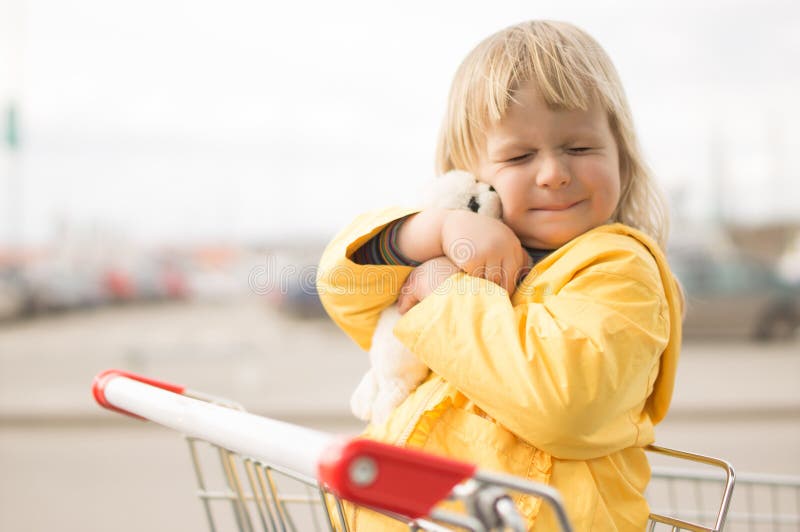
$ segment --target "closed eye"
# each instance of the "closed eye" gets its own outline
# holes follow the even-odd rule
[[[586,153],[592,150],[594,148],[588,147],[582,147],[578,146],[580,147],[572,147],[567,149],[568,152],[572,154],[579,154]]]
[[[531,156],[531,153],[527,153],[522,155],[511,158],[506,160],[506,162],[512,163],[524,161],[526,159]]]

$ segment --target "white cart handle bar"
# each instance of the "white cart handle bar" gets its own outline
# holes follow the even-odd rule
[[[326,489],[337,496],[355,503],[416,519],[428,516],[446,518],[448,513],[433,509],[436,504],[454,494],[475,490],[475,483],[499,486],[539,497],[552,508],[563,531],[572,531],[558,491],[548,486],[523,480],[513,476],[478,470],[475,465],[360,438],[345,438],[214,404],[200,398],[207,397],[180,386],[113,369],[102,372],[95,377],[93,388],[94,397],[101,406],[117,412],[155,422],[193,438],[204,440],[244,456],[266,463],[270,463],[315,479]],[[524,530],[524,524],[520,519],[517,525],[511,524],[514,529]],[[505,501],[498,501],[498,512]]]

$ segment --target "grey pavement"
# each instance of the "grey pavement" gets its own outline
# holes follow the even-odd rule
[[[101,370],[113,367],[130,370],[238,400],[253,411],[276,416],[347,416],[347,398],[367,366],[366,356],[342,333],[327,321],[288,319],[253,297],[231,302],[120,307],[106,311],[90,311],[0,326],[0,420],[64,417],[101,417],[107,415],[96,407],[89,393],[92,377]],[[800,412],[800,342],[788,343],[689,343],[684,346],[671,416],[694,416],[706,413]]]

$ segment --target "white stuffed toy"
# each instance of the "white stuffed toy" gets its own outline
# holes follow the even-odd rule
[[[429,369],[395,337],[393,332],[395,325],[401,317],[396,304],[382,311],[372,339],[369,355],[371,366],[352,395],[350,403],[352,412],[360,419],[380,423],[386,421],[390,414],[428,375]],[[423,207],[429,208],[433,207],[469,210],[495,218],[501,218],[501,204],[498,194],[489,185],[477,182],[475,178],[467,172],[454,170],[435,179],[427,192]]]

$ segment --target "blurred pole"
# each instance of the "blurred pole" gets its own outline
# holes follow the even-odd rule
[[[712,224],[722,227],[726,221],[726,198],[728,189],[733,186],[729,176],[725,175],[727,171],[726,158],[726,152],[722,136],[722,129],[716,118],[711,124],[710,133],[708,162],[709,160],[709,179],[710,185],[709,198],[709,212]]]
[[[13,248],[21,244],[22,216],[22,184],[19,169],[19,121],[17,107],[13,101],[7,105],[5,116],[5,126],[4,143],[8,150],[7,178],[8,188],[7,204],[8,228],[7,241],[9,248]]]

